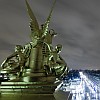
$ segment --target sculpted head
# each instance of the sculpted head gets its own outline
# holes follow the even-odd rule
[[[62,47],[62,46],[63,45],[59,44],[58,45],[57,44],[55,48],[58,54],[59,52],[60,54]]]
[[[23,47],[20,45],[16,45],[15,48],[15,52],[22,51]]]

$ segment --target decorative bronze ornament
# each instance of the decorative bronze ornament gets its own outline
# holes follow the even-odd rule
[[[59,53],[61,52],[62,46],[61,44],[57,44],[55,48],[53,48],[52,44],[52,40],[53,38],[57,33],[52,29],[49,30],[50,19],[51,19],[52,14],[56,1],[57,0],[54,0],[54,2],[48,17],[47,17],[46,21],[43,25],[42,24],[40,29],[39,26],[39,25],[35,16],[29,4],[26,0],[27,11],[30,18],[31,37],[31,41],[23,46],[19,45],[16,45],[15,48],[15,52],[11,55],[5,59],[1,65],[2,68],[1,73],[5,72],[4,73],[9,75],[9,80],[6,81],[9,82],[14,82],[15,86],[15,90],[13,91],[17,91],[17,85],[18,81],[23,92],[24,91],[22,88],[22,87],[25,81],[26,84],[30,84],[32,85],[33,93],[53,93],[56,87],[59,83],[59,81],[63,76],[67,74],[68,70],[67,64],[66,63],[60,55]],[[28,88],[27,85],[23,88]],[[20,83],[21,82],[23,83]]]

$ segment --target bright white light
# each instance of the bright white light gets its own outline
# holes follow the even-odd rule
[[[0,75],[1,78],[3,76],[1,75]]]
[[[8,79],[6,76],[4,79]]]
[[[92,81],[88,78],[91,78],[87,76],[89,75],[85,75],[83,72],[79,72],[80,76],[80,78],[79,79],[75,78],[76,79],[71,80],[69,86],[68,86],[68,84],[63,86],[62,86],[65,90],[66,92],[66,89],[69,89],[67,88],[70,87],[70,92],[74,94],[73,95],[72,100],[93,100],[91,99],[95,100],[99,100],[98,97],[99,99],[98,93],[98,89],[99,89],[98,85],[94,84],[94,82],[95,80]],[[64,81],[62,84],[66,84]]]
[[[80,76],[86,83],[88,87],[92,92],[93,93],[95,93],[94,88],[96,86],[92,83],[94,82],[92,82],[81,72],[79,72]]]

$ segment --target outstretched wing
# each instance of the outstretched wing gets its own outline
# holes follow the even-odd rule
[[[43,36],[47,34],[50,22],[50,21],[52,14],[56,1],[57,0],[54,0],[54,2],[50,12],[48,17],[43,27]]]
[[[30,25],[32,33],[36,33],[39,34],[39,27],[36,17],[35,17],[29,4],[27,1],[28,0],[26,0],[26,4],[28,13],[31,20],[30,21]]]

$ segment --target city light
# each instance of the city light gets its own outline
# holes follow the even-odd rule
[[[72,99],[73,100],[100,100],[99,93],[100,89],[99,91],[100,88],[98,84],[94,84],[96,83],[94,81],[98,78],[95,79],[93,75],[92,77],[89,73],[86,73],[82,71],[79,71],[79,77],[76,77],[72,75],[73,78],[69,78],[70,81],[68,82],[71,84],[66,83],[63,83],[66,82],[66,81],[63,82],[62,88],[61,89],[65,91],[67,87],[67,90],[69,86],[71,88],[69,89],[72,94],[73,94]],[[91,76],[91,78],[89,77]],[[100,81],[99,79],[98,81]]]

